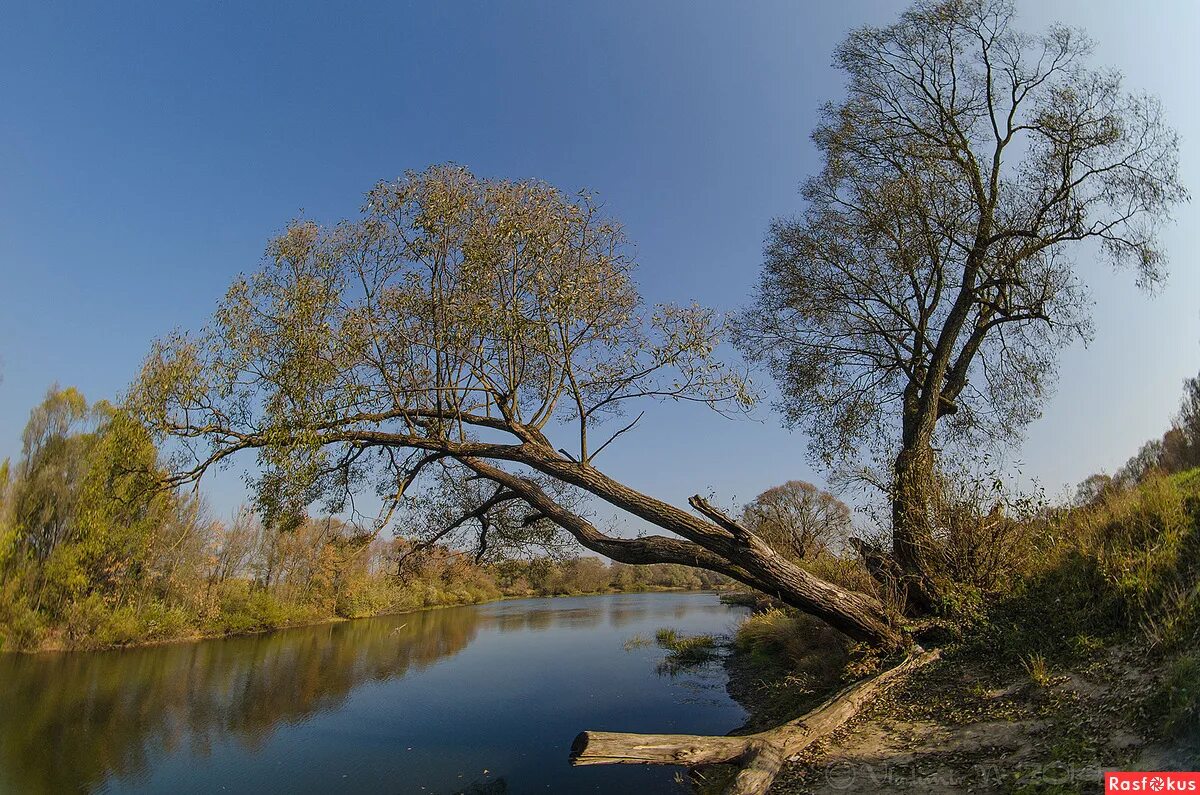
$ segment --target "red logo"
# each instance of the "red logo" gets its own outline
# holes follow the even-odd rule
[[[1200,795],[1200,772],[1164,771],[1146,772],[1137,771],[1133,772],[1104,772],[1105,793],[1196,793]]]

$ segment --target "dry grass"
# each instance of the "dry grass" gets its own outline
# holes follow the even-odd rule
[[[1052,681],[1049,665],[1043,655],[1034,653],[1026,656],[1023,661],[1023,665],[1030,678],[1030,680],[1040,687],[1047,687]]]
[[[791,671],[808,675],[818,680],[826,680],[840,673],[847,659],[840,635],[824,623],[797,612],[775,609],[749,616],[738,629],[735,641],[739,649],[759,657],[769,657],[779,661]]]

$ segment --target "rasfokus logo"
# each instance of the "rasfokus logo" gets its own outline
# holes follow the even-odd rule
[[[1105,793],[1200,793],[1200,772],[1181,772],[1163,771],[1147,772],[1138,771],[1134,772],[1104,772]]]

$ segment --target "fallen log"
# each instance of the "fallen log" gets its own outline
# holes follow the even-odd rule
[[[725,791],[726,795],[759,795],[766,792],[785,762],[818,740],[829,735],[849,720],[870,700],[879,696],[913,671],[938,659],[941,651],[935,649],[914,654],[895,666],[871,678],[857,682],[839,691],[815,709],[796,719],[766,731],[744,736],[664,735],[592,731],[584,731],[575,738],[570,753],[570,762],[574,765],[612,764],[666,764],[692,767],[725,763],[737,763],[740,769],[735,779]]]

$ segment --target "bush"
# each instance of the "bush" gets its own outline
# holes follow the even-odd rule
[[[93,593],[83,599],[70,603],[63,612],[62,625],[67,640],[73,647],[91,648],[101,644],[98,640],[109,620],[109,610],[99,594]]]
[[[251,633],[316,619],[322,617],[320,611],[311,606],[282,602],[270,592],[254,587],[247,581],[230,580],[222,584],[219,596],[219,609],[212,630],[228,634]]]
[[[159,602],[153,602],[142,609],[140,619],[140,636],[152,640],[167,640],[181,637],[188,634],[188,628],[194,624],[194,618],[184,607],[176,605],[172,606]]]
[[[1200,741],[1200,652],[1193,651],[1179,656],[1170,663],[1152,702],[1153,710],[1163,717],[1164,727],[1168,733],[1180,736],[1195,737]]]
[[[142,639],[142,629],[137,612],[133,607],[125,606],[112,611],[105,615],[94,635],[94,642],[101,646],[123,646]]]
[[[40,646],[48,631],[48,621],[44,616],[28,605],[27,601],[23,596],[8,600],[9,593],[4,592],[4,606],[0,606],[0,650],[33,650]]]

